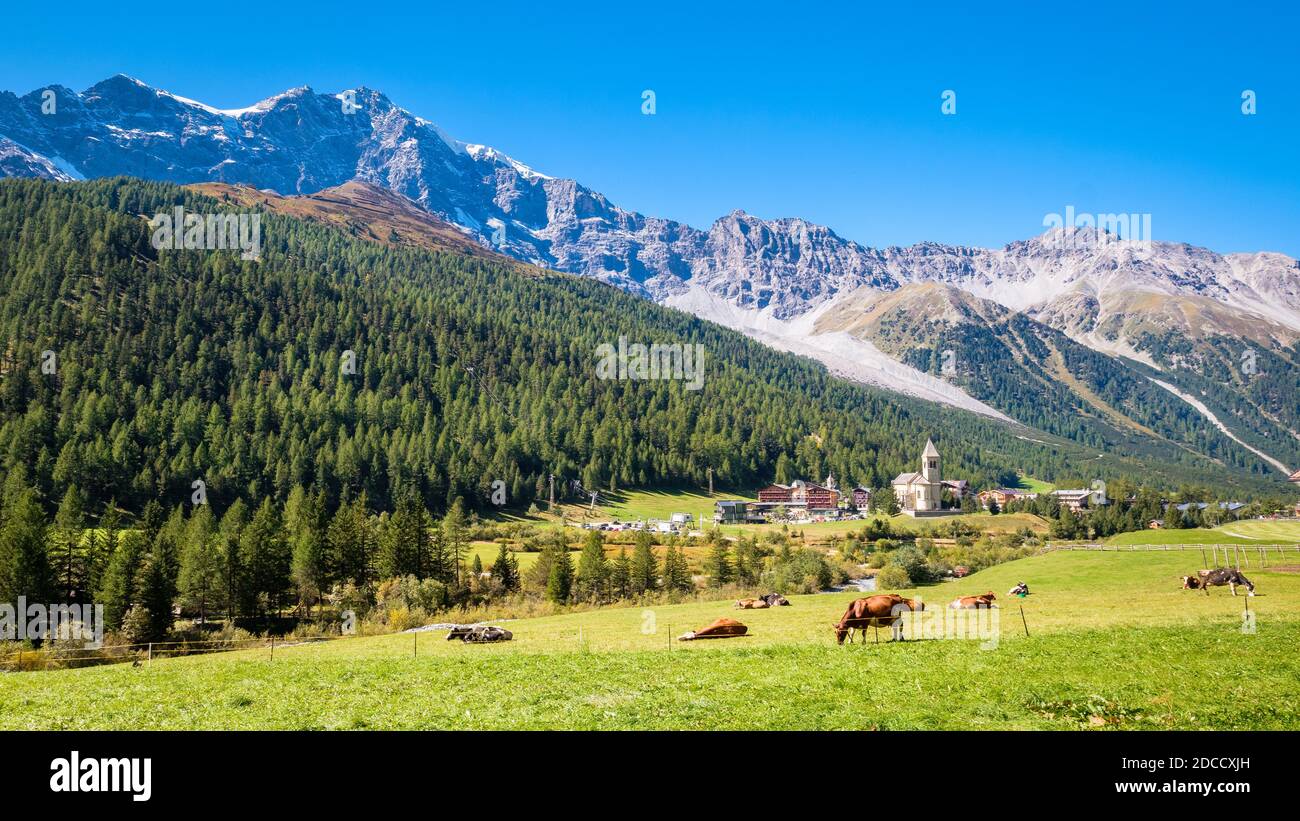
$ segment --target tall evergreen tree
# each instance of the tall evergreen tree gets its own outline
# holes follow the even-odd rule
[[[548,563],[549,569],[545,591],[547,599],[558,604],[568,603],[572,592],[574,573],[572,559],[566,546],[562,542],[557,547],[554,543],[547,548],[551,552]]]
[[[635,538],[634,550],[631,562],[629,586],[632,594],[639,594],[656,590],[658,585],[658,570],[657,561],[653,553],[653,538],[651,534],[645,531],[638,531]]]
[[[493,578],[504,592],[512,592],[519,589],[520,582],[517,561],[503,542],[490,571]]]
[[[224,590],[224,554],[214,518],[208,505],[202,505],[197,508],[189,521],[181,551],[181,561],[177,586],[182,605],[198,611],[200,620],[206,621],[210,608],[218,608],[223,604],[222,594]]]
[[[608,568],[604,553],[604,541],[599,531],[592,530],[588,533],[578,562],[576,596],[579,600],[598,602],[606,598],[606,587],[608,576]]]
[[[55,592],[55,577],[50,565],[46,547],[47,537],[46,519],[34,490],[28,489],[6,505],[3,523],[0,527],[0,601],[16,603],[19,596],[24,596],[31,603],[52,603]]]

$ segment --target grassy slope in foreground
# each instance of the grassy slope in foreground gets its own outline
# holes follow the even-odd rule
[[[412,658],[413,635],[406,634],[277,649],[274,661],[256,651],[71,671],[0,676],[0,728],[663,728],[1070,728],[1096,726],[1135,728],[1299,728],[1300,722],[1300,576],[1257,569],[1248,571],[1261,593],[1249,602],[1257,617],[1257,634],[1241,633],[1242,599],[1217,590],[1209,597],[1180,590],[1176,577],[1192,566],[1185,555],[1162,553],[1055,553],[994,567],[963,581],[919,591],[934,605],[961,593],[1004,590],[1021,578],[1036,592],[1026,600],[1003,600],[998,648],[983,650],[973,641],[917,641],[836,647],[829,626],[853,594],[796,597],[793,607],[743,613],[754,634],[749,638],[668,646],[667,637],[731,612],[726,602],[684,604],[647,610],[623,608],[513,622],[516,641],[498,646],[463,646],[426,633]],[[1032,636],[1024,638],[1018,608],[1023,605]]]

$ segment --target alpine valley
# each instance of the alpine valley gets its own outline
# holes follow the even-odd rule
[[[979,414],[1025,441],[1064,440],[1094,455],[1143,454],[1256,487],[1284,487],[1286,475],[1300,466],[1300,263],[1271,252],[1223,254],[1180,242],[1130,242],[1099,229],[1058,229],[995,249],[923,243],[909,247],[868,248],[799,218],[764,219],[736,210],[704,229],[623,209],[575,181],[547,176],[488,146],[462,142],[368,88],[328,95],[297,87],[242,109],[220,110],[118,74],[79,93],[55,84],[20,96],[0,92],[0,176],[66,181],[121,176],[184,184],[218,200],[328,223],[379,242],[433,247],[587,277],[752,336],[770,347],[816,359],[845,379]]]

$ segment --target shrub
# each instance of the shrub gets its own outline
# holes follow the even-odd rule
[[[766,585],[779,592],[811,593],[828,588],[833,584],[835,576],[834,571],[821,553],[810,549],[797,549],[781,555],[773,561],[769,569],[762,577]]]
[[[927,582],[931,579],[929,567],[926,556],[919,547],[905,546],[893,552],[888,564],[896,565],[906,573],[911,583],[918,584]]]
[[[876,574],[876,591],[881,592],[899,589],[910,588],[912,584],[909,574],[903,567],[895,564],[888,564]]]

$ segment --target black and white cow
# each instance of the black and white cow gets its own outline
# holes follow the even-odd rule
[[[1199,570],[1197,577],[1183,576],[1183,589],[1203,589],[1208,596],[1210,587],[1228,585],[1233,596],[1237,596],[1235,590],[1237,585],[1242,585],[1247,588],[1248,596],[1255,596],[1255,587],[1239,570],[1230,568],[1220,568],[1211,570]]]
[[[450,630],[446,640],[460,639],[463,643],[487,643],[512,640],[513,636],[511,631],[495,626],[481,625],[457,625]]]

